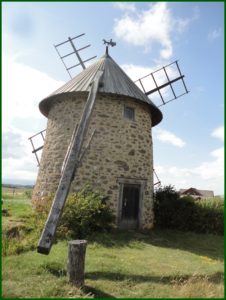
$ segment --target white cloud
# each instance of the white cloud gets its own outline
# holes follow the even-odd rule
[[[216,29],[215,29],[209,32],[208,35],[208,40],[213,41],[220,37],[221,37],[222,33],[222,29],[220,28]]]
[[[122,39],[136,46],[144,46],[145,48],[150,47],[156,42],[161,44],[162,48],[161,52],[161,56],[165,58],[169,58],[172,54],[172,45],[170,37],[171,26],[170,23],[170,13],[167,7],[167,3],[157,3],[152,5],[150,9],[141,12],[138,16],[134,17],[128,15],[124,15],[120,20],[116,20],[115,24],[114,31],[117,37]]]
[[[32,149],[28,139],[29,135],[30,137],[30,132],[17,129],[12,126],[11,125],[8,129],[3,131],[3,162],[2,160],[3,166],[2,171],[3,181],[14,183],[14,182],[19,183],[21,180],[21,183],[30,182],[34,182],[38,171],[37,167],[37,163],[34,154],[31,153]]]
[[[214,160],[206,162],[203,162],[201,165],[194,169],[194,171],[195,173],[200,175],[202,179],[207,180],[209,180],[219,178],[223,178],[224,174],[224,168],[223,170],[224,162],[224,151],[223,147],[221,147],[211,152],[211,156],[215,157],[214,158]]]
[[[193,15],[189,18],[174,18],[167,2],[158,2],[153,4],[150,4],[148,9],[139,11],[137,9],[135,15],[129,15],[127,11],[121,18],[115,20],[114,31],[115,35],[125,41],[135,46],[141,46],[145,47],[145,51],[150,48],[155,44],[160,44],[161,48],[160,53],[161,58],[168,59],[172,56],[173,52],[172,38],[172,34],[177,32],[181,33],[186,29],[191,22],[198,18],[198,13],[196,8]]]
[[[221,126],[217,128],[212,132],[212,136],[221,140],[222,141],[224,141],[224,128],[225,127]]]
[[[3,172],[2,174],[3,178],[3,182],[18,183],[25,184],[26,182],[31,184],[35,182],[38,170],[37,165],[33,159],[33,158],[26,156],[22,158],[24,159],[16,159],[10,158],[6,160],[3,160]]]
[[[164,143],[170,144],[181,148],[185,146],[185,142],[180,138],[178,137],[173,133],[166,130],[160,129],[161,128],[156,128],[154,133],[154,137],[160,141]]]
[[[159,165],[155,166],[155,169],[159,178],[161,181],[162,185],[174,185],[177,189],[194,187],[200,189],[213,190],[215,194],[224,194],[224,165],[223,148],[220,148],[213,151],[211,156],[215,159],[204,162],[197,166],[192,168],[181,168],[176,166],[172,166],[168,165],[164,166]]]
[[[44,119],[40,112],[38,108],[38,103],[52,92],[63,84],[63,82],[57,81],[51,78],[46,74],[32,68],[28,66],[18,63],[13,59],[3,54],[3,63],[2,72],[3,76],[2,83],[3,93],[2,97],[3,117],[3,128],[11,125],[13,120],[18,117],[22,118],[31,117],[34,119]],[[32,128],[32,124],[28,124],[30,130]]]
[[[138,65],[130,64],[125,64],[121,65],[121,67],[128,76],[134,81],[148,74],[149,74],[154,71],[152,68],[142,66]]]
[[[6,131],[8,132],[3,132],[2,137],[2,142],[4,146],[2,150],[2,158],[4,159],[9,158],[18,159],[16,158],[21,158],[21,156],[25,156],[24,146],[22,141],[21,136],[19,133],[11,131]]]
[[[191,23],[198,19],[200,15],[199,7],[197,6],[196,5],[193,9],[193,15],[192,13],[191,17],[185,18],[174,18],[174,24],[175,30],[179,32],[180,33],[184,32],[188,27]]]
[[[127,11],[134,12],[136,11],[136,7],[134,3],[120,2],[116,2],[115,4],[114,2],[114,7],[115,7],[123,11]]]
[[[2,104],[3,110],[3,172],[2,170],[3,180],[9,180],[17,182],[26,180],[30,181],[35,180],[37,172],[37,163],[34,154],[31,153],[32,149],[28,139],[30,136],[35,134],[37,130],[41,130],[45,128],[46,124],[46,119],[40,112],[38,108],[38,103],[52,92],[63,84],[63,82],[57,81],[45,74],[28,66],[18,63],[14,59],[3,54],[3,66],[2,70],[3,78],[2,84],[3,86]]]
[[[221,162],[223,162],[224,156],[224,149],[222,146],[221,148],[215,149],[215,150],[211,152],[211,155],[215,157],[216,158]]]
[[[212,159],[202,162],[198,165],[193,167],[181,167],[167,165],[165,166],[158,165],[154,167],[163,185],[174,185],[177,189],[184,188],[194,187],[200,189],[213,190],[217,194],[224,195],[224,148],[220,147],[210,152]],[[217,134],[217,137],[223,137]],[[218,130],[218,133],[223,131]]]

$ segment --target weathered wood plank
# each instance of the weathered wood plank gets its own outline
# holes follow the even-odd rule
[[[74,143],[74,140],[76,136],[76,132],[78,127],[77,123],[73,131],[69,144],[64,160],[62,166],[61,171],[61,175],[62,175],[65,169],[66,164],[69,156],[71,152],[72,147]]]
[[[79,158],[80,158],[81,151],[84,140],[88,127],[89,122],[94,106],[96,97],[98,90],[100,80],[103,74],[103,71],[98,71],[91,86],[91,88],[83,112],[82,116],[77,128],[74,132],[74,136],[72,139],[72,144],[69,145],[70,152],[67,155],[67,159],[65,159],[65,163],[60,181],[52,204],[47,220],[39,241],[37,251],[43,254],[48,254],[51,248],[54,238],[58,222],[62,213],[63,209],[67,196],[69,192],[70,186],[80,162]]]
[[[87,242],[86,240],[75,240],[69,242],[68,251],[68,260],[67,271],[69,279],[69,282],[78,287],[82,287],[84,284],[84,277],[85,261],[85,257]]]

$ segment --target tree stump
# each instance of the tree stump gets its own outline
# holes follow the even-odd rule
[[[85,257],[87,242],[86,240],[72,240],[74,241],[69,241],[68,256],[68,264],[67,268],[69,280],[69,282],[78,287],[82,287],[84,284],[84,273],[85,261]]]

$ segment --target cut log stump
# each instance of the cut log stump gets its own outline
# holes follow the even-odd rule
[[[68,254],[68,264],[67,269],[69,280],[69,282],[78,287],[82,287],[84,284],[84,279],[85,259],[86,249],[87,245],[87,241],[85,240],[72,240],[74,241],[69,241]]]

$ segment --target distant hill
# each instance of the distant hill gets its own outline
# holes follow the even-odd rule
[[[34,187],[34,185],[28,185],[14,184],[4,184],[3,182],[2,187],[9,188],[25,189],[33,189]]]

